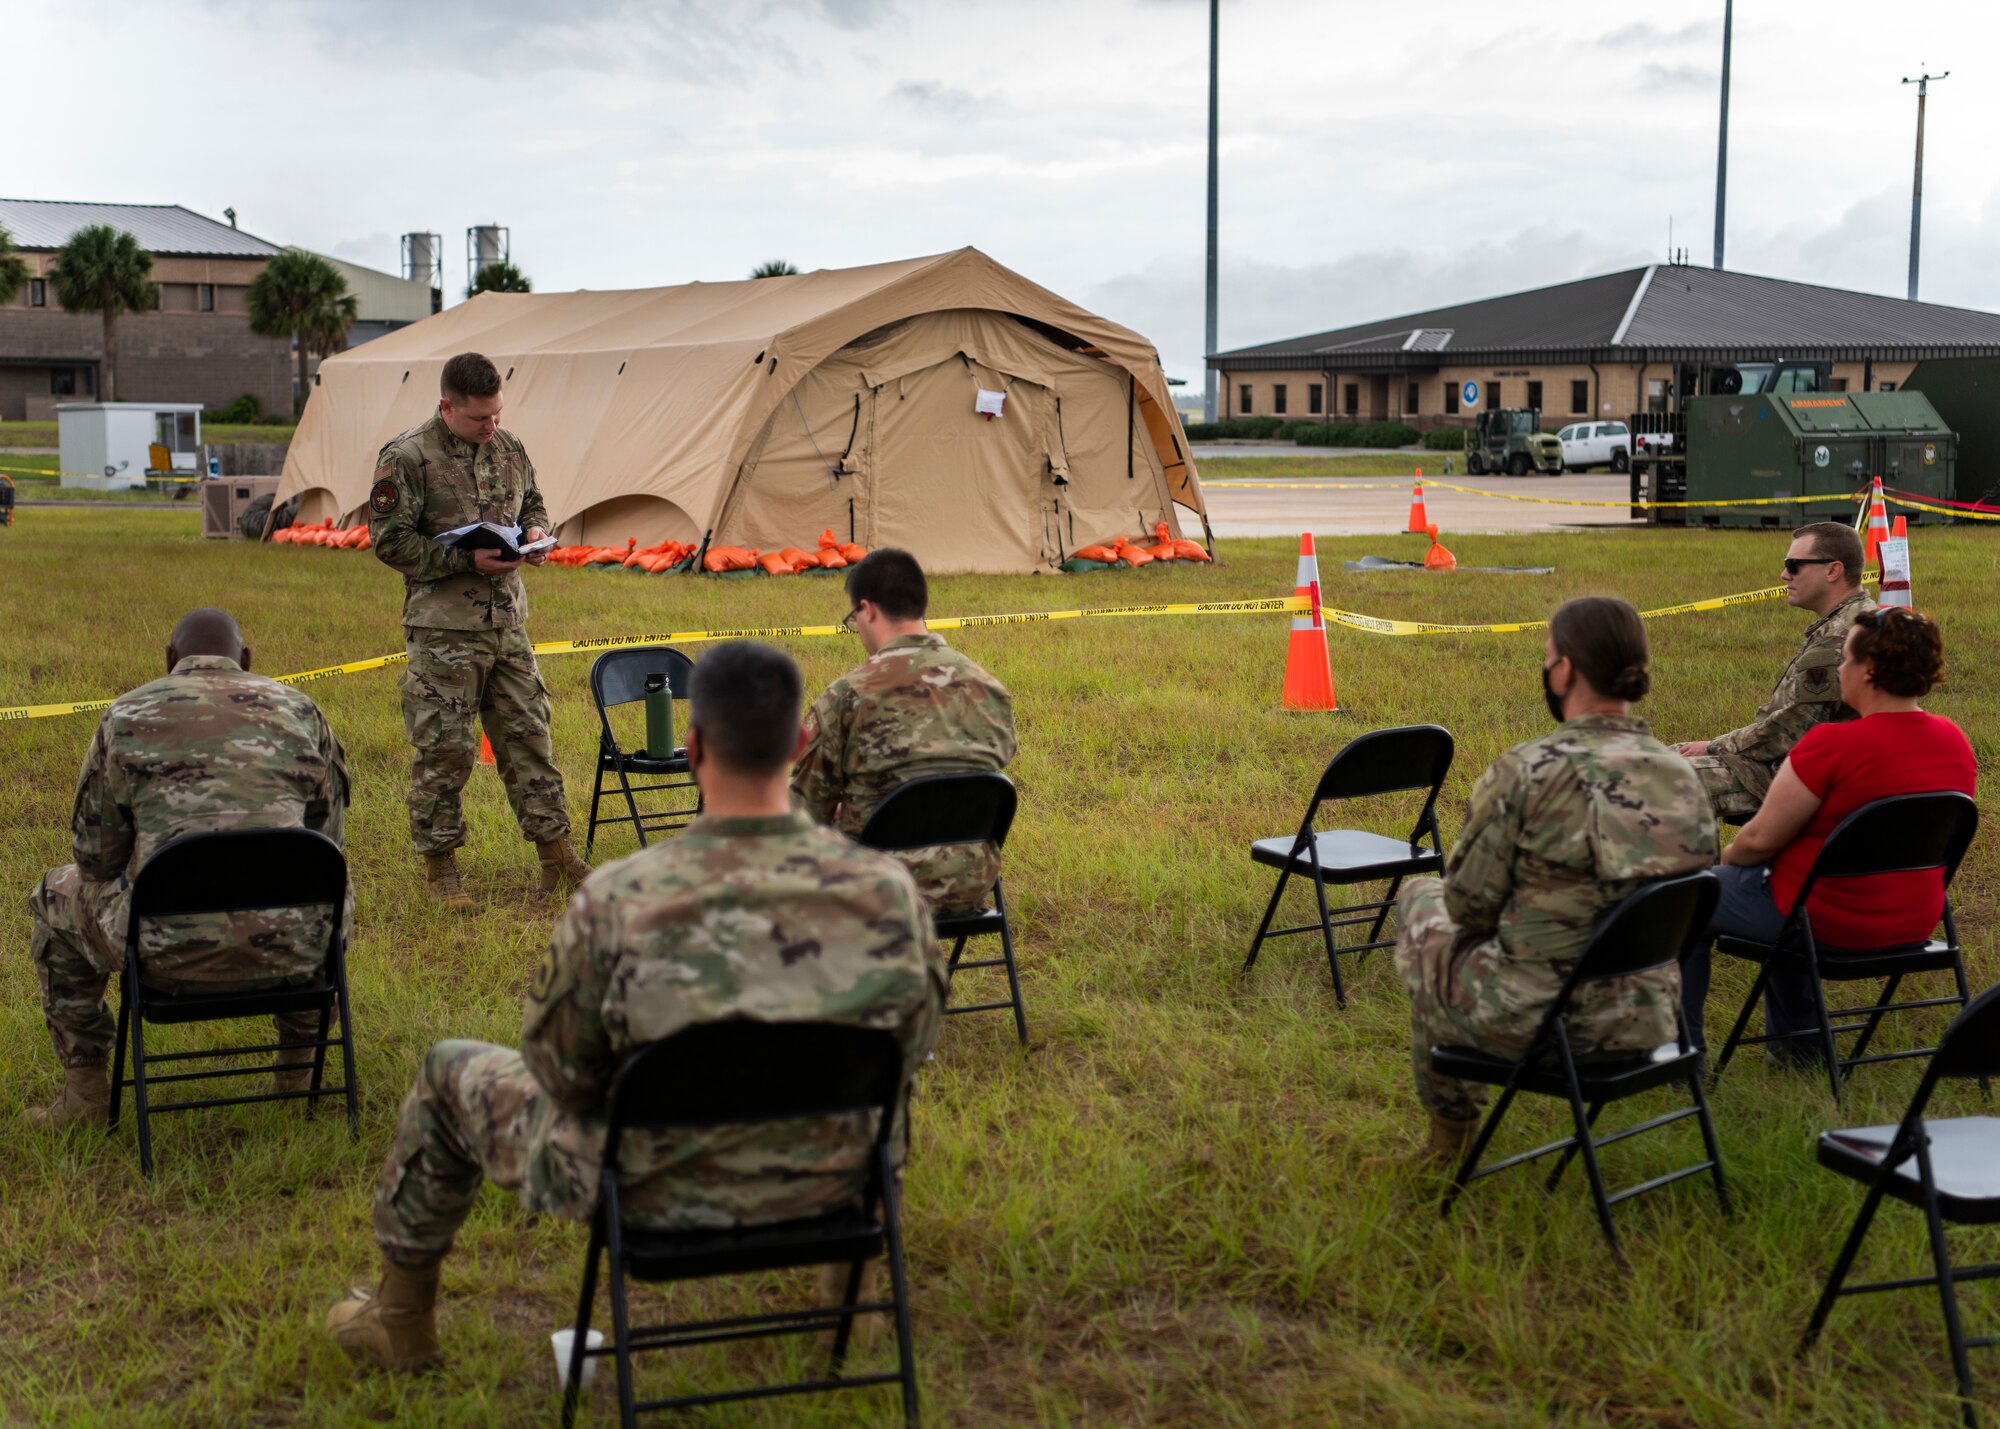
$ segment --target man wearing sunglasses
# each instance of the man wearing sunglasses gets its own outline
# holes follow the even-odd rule
[[[1788,603],[1818,617],[1805,633],[1802,646],[1749,724],[1712,739],[1682,743],[1676,747],[1696,767],[1718,818],[1740,822],[1756,814],[1780,765],[1803,736],[1821,721],[1847,721],[1857,716],[1841,699],[1837,671],[1846,637],[1857,615],[1875,606],[1861,583],[1864,555],[1861,541],[1854,529],[1837,522],[1816,522],[1797,529],[1782,564]]]

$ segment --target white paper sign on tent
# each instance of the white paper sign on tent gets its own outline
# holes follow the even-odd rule
[[[1000,417],[1004,414],[1004,404],[1007,396],[1005,392],[978,389],[974,412],[985,416],[990,420]]]
[[[1880,591],[1878,603],[1883,606],[1912,606],[1911,579],[1908,538],[1892,538],[1879,542],[1878,548],[1881,570]]]

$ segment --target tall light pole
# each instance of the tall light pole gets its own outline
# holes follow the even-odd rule
[[[1924,132],[1926,100],[1928,81],[1948,78],[1950,71],[1934,76],[1925,73],[1915,80],[1905,77],[1902,84],[1918,83],[1919,94],[1913,191],[1907,298],[1914,302],[1918,297]]]
[[[1216,371],[1206,361],[1207,356],[1217,351],[1218,335],[1218,76],[1219,0],[1210,0],[1209,29],[1210,49],[1208,127],[1205,362],[1205,420],[1211,424],[1218,420],[1218,380]]]
[[[1733,26],[1733,0],[1725,0],[1725,23],[1723,39],[1720,101],[1720,113],[1712,267],[1720,271],[1724,266],[1728,128],[1731,64],[1731,41]]]

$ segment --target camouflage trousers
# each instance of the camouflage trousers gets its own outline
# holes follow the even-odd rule
[[[1717,819],[1745,821],[1758,812],[1775,776],[1775,768],[1760,761],[1732,755],[1705,755],[1688,759],[1700,778]]]
[[[405,727],[414,752],[408,803],[412,835],[420,854],[440,854],[458,848],[465,840],[461,795],[477,754],[476,715],[492,744],[496,766],[522,835],[541,844],[569,833],[563,780],[553,760],[548,694],[525,629],[463,630],[405,627],[407,662],[399,681]]]
[[[116,1037],[116,1024],[104,1001],[108,981],[122,968],[123,952],[107,947],[102,929],[84,894],[83,882],[75,865],[65,865],[48,872],[27,900],[33,920],[29,953],[41,991],[43,1011],[56,1054],[63,1066],[81,1068],[106,1065]],[[141,965],[146,984],[169,994],[193,990],[251,989],[314,981],[314,974],[223,983],[150,976]],[[279,1043],[318,1041],[319,1013],[287,1013],[274,1018]]]
[[[963,844],[922,849],[893,851],[891,855],[910,869],[921,893],[933,913],[950,915],[977,912],[985,906],[1001,873],[1000,852],[990,844]]]

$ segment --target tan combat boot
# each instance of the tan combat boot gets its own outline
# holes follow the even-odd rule
[[[426,868],[426,891],[431,900],[455,911],[470,911],[474,904],[462,887],[453,850],[439,854],[424,855]]]
[[[57,1127],[83,1121],[105,1122],[108,1116],[110,1089],[107,1067],[101,1064],[66,1068],[63,1089],[48,1107],[27,1109],[26,1118],[31,1125],[39,1128]]]
[[[442,1357],[433,1315],[440,1274],[439,1261],[415,1270],[385,1261],[380,1286],[374,1295],[358,1289],[330,1309],[325,1320],[328,1332],[347,1355],[393,1371],[414,1371],[437,1363]]]
[[[1469,1149],[1480,1125],[1479,1118],[1464,1119],[1444,1117],[1435,1112],[1430,1112],[1428,1139],[1424,1146],[1399,1154],[1366,1158],[1362,1163],[1363,1172],[1415,1171],[1449,1175],[1455,1171]]]
[[[591,866],[576,854],[567,835],[536,845],[540,867],[540,892],[546,897],[555,897],[566,880],[573,889],[592,873]]]

